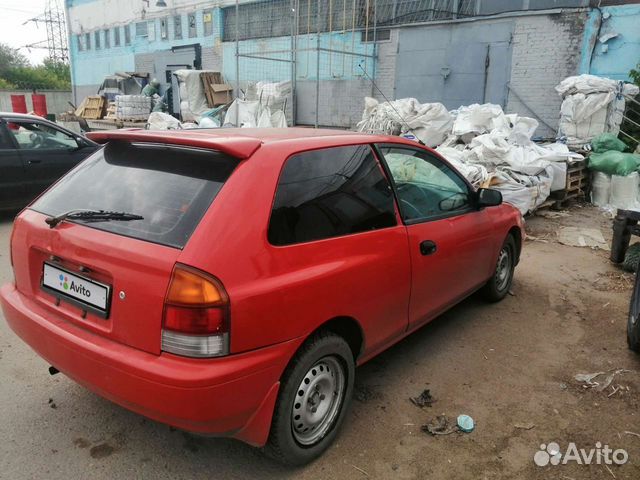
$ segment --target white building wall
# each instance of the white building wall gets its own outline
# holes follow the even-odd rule
[[[532,111],[550,126],[546,126],[541,122],[535,135],[552,136],[556,134],[560,111],[561,98],[554,89],[564,78],[577,74],[584,26],[587,15],[587,11],[558,13],[543,15],[517,17],[513,37],[512,66],[507,105],[506,110],[528,116],[535,116]]]

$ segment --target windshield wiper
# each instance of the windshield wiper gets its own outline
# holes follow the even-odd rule
[[[45,221],[52,229],[64,220],[68,218],[82,220],[88,222],[95,222],[112,220],[121,221],[141,220],[145,218],[139,215],[125,212],[120,212],[100,210],[88,210],[74,209],[56,216],[51,216],[46,218]]]

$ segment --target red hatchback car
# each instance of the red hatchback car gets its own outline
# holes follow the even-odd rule
[[[480,288],[491,302],[502,299],[509,290],[524,236],[522,216],[494,190],[475,189],[436,152],[402,138],[337,131],[290,128],[286,129],[236,129],[153,132],[136,130],[92,133],[92,140],[107,144],[60,180],[16,217],[11,240],[11,258],[16,281],[1,288],[0,299],[6,319],[16,333],[55,368],[91,390],[135,412],[188,431],[232,437],[265,449],[272,456],[288,464],[304,464],[321,454],[335,438],[353,394],[354,369]]]

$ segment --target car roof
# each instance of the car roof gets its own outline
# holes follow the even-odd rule
[[[13,118],[23,119],[44,121],[48,121],[46,118],[36,115],[20,113],[12,112],[4,112],[0,111],[0,118],[10,117]]]
[[[111,140],[162,143],[215,149],[241,159],[245,159],[251,156],[261,145],[281,142],[305,144],[308,139],[327,140],[327,146],[336,144],[336,139],[349,143],[382,143],[389,142],[416,145],[413,141],[394,136],[369,134],[345,130],[308,128],[302,127],[293,127],[289,128],[216,128],[212,129],[156,130],[128,129],[111,130],[90,132],[86,136],[99,143],[105,143]]]

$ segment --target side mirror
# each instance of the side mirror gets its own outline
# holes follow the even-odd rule
[[[477,204],[478,208],[482,208],[487,207],[500,205],[503,201],[501,192],[497,190],[493,189],[485,188],[480,188],[477,192]]]
[[[75,137],[78,149],[81,149],[88,146],[89,144],[85,139],[85,138],[78,136],[79,137]]]

